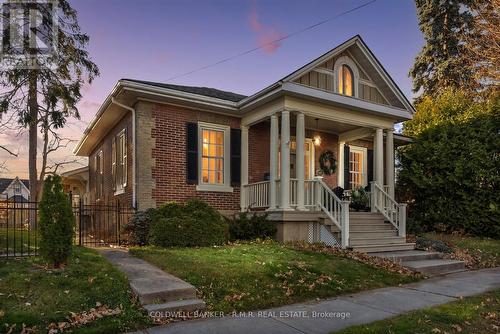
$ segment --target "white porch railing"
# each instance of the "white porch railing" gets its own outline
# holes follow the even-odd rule
[[[348,247],[349,237],[349,202],[340,200],[324,182],[321,178],[316,180],[316,193],[317,203],[320,208],[341,231],[341,244],[343,248]]]
[[[265,208],[269,207],[269,180],[260,182],[249,184],[244,187],[244,191],[246,191],[245,200],[246,198],[245,208]]]
[[[406,236],[406,204],[402,204],[398,203],[379,185],[375,182],[371,182],[370,200],[370,204],[373,211],[382,213],[387,220],[393,224],[398,231],[399,236]]]

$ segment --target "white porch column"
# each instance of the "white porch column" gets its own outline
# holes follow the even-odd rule
[[[383,177],[384,176],[383,169],[383,129],[376,129],[374,141],[374,159],[375,161],[374,166],[375,170],[374,177],[375,181],[382,187],[384,182]]]
[[[283,110],[281,116],[281,140],[280,183],[280,210],[290,210],[290,112],[287,110]]]
[[[305,173],[305,117],[303,113],[297,113],[296,130],[296,166],[297,188],[297,210],[305,210],[305,182],[304,184]]]
[[[394,166],[394,149],[393,130],[387,130],[386,133],[387,134],[386,139],[386,168],[385,174],[386,176],[386,183],[389,187],[389,195],[394,198],[395,187],[394,172],[395,167]]]
[[[240,207],[243,212],[247,209],[247,196],[246,185],[248,185],[248,126],[241,126],[241,166],[240,179],[241,183],[240,192]]]
[[[270,132],[270,169],[269,176],[270,174],[269,193],[269,210],[273,210],[276,209],[276,195],[277,197],[276,188],[277,171],[278,149],[278,138],[279,134],[278,123],[278,116],[275,114],[271,115]]]

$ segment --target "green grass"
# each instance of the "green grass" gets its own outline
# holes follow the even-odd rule
[[[123,310],[122,314],[102,318],[84,326],[72,328],[74,333],[116,333],[138,328],[149,324],[147,316],[133,303],[126,278],[95,251],[78,247],[74,247],[73,255],[68,266],[59,270],[48,270],[42,267],[43,263],[41,259],[33,257],[20,259],[0,260],[0,332],[6,331],[5,324],[16,324],[15,333],[20,332],[23,323],[29,326],[36,326],[37,333],[47,333],[47,326],[53,322],[63,322],[70,312],[79,313],[95,307],[98,302],[111,308],[122,306]]]
[[[37,231],[29,231],[25,229],[17,228],[0,228],[0,254],[4,254],[8,252],[9,254],[18,253],[25,253],[32,252],[36,250],[37,242]]]
[[[356,261],[327,254],[294,250],[276,242],[238,244],[219,247],[162,249],[149,247],[131,249],[131,254],[144,259],[168,272],[185,280],[197,287],[210,310],[227,312],[236,311],[246,311],[271,307],[369,289],[399,284],[415,280],[415,278],[387,272]]]
[[[500,325],[500,290],[488,293],[479,296],[466,298],[462,300],[439,306],[413,312],[390,319],[376,322],[366,325],[356,326],[350,327],[342,331],[335,333],[350,334],[373,334],[377,333],[384,334],[394,333],[403,334],[407,333],[411,334],[462,333],[481,333],[485,334],[492,333],[498,333]]]
[[[429,239],[440,240],[448,244],[453,248],[457,248],[466,251],[478,259],[480,267],[489,267],[500,266],[500,240],[485,238],[458,235],[452,234],[436,233],[426,233],[424,236]]]

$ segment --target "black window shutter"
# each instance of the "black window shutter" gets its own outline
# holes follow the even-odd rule
[[[196,123],[186,123],[186,141],[187,145],[186,150],[186,164],[187,182],[191,184],[196,184],[198,181],[198,128]]]
[[[368,172],[367,170],[368,186],[369,186],[371,181],[373,181],[374,172],[373,159],[373,150],[368,149],[367,152],[367,160],[368,158],[367,166]]]
[[[231,177],[231,184],[236,185],[240,185],[241,179],[241,129],[231,129],[230,138],[230,159],[231,165],[230,169]]]
[[[345,190],[349,190],[350,188],[350,175],[349,168],[350,150],[349,145],[344,145],[344,188]]]

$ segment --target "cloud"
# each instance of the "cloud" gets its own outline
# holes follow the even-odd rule
[[[281,45],[281,41],[275,41],[284,37],[284,35],[275,28],[269,25],[262,23],[259,17],[257,10],[255,1],[252,1],[251,10],[249,16],[249,24],[253,31],[256,33],[258,46],[262,48],[266,53],[272,53],[276,51]]]

